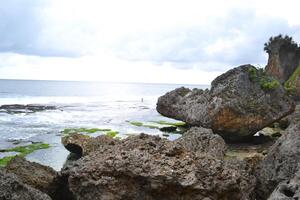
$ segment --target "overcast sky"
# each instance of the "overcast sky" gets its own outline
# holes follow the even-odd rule
[[[212,79],[232,67],[249,63],[263,67],[266,63],[267,56],[263,51],[263,45],[269,37],[280,33],[292,35],[296,41],[300,42],[300,4],[295,0],[276,1],[272,0],[212,0],[206,1],[194,0],[71,0],[3,0],[0,4],[0,78],[29,79],[111,81],[126,82],[187,83],[209,84]]]

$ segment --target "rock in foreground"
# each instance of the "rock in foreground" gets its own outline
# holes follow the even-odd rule
[[[268,199],[269,200],[299,200],[300,198],[300,169],[293,179],[280,183]]]
[[[180,120],[192,125],[210,128],[216,133],[220,134],[226,139],[234,141],[242,140],[253,135],[258,131],[287,115],[294,111],[294,107],[293,103],[285,94],[284,88],[274,79],[268,76],[263,72],[250,65],[244,65],[239,67],[232,69],[218,77],[212,82],[210,90],[179,88],[170,92],[159,98],[157,105],[157,111],[165,116]]]
[[[62,170],[62,175],[68,178],[70,191],[73,193],[76,199],[111,200],[129,199],[134,200],[148,199],[153,200],[159,199],[164,200],[201,200],[205,198],[209,199],[228,200],[243,200],[250,199],[253,192],[255,182],[255,178],[249,174],[244,163],[234,163],[217,158],[215,153],[210,154],[208,150],[203,150],[203,154],[189,150],[197,149],[195,145],[199,144],[200,151],[205,142],[195,141],[190,140],[185,143],[181,140],[172,142],[157,136],[151,136],[143,134],[137,136],[132,136],[112,145],[103,144],[95,150]],[[202,138],[209,143],[209,139]],[[209,149],[212,145],[206,145]],[[197,132],[196,135],[202,134]]]
[[[4,171],[0,169],[0,199],[3,200],[51,200],[51,198],[47,195],[38,190],[34,189],[27,185],[23,183],[18,179],[16,175],[4,172]]]
[[[294,177],[295,173],[300,169],[300,117],[298,111],[292,115],[293,120],[290,125],[283,134],[270,149],[269,152],[258,167],[256,175],[257,179],[257,187],[258,199],[266,199],[275,188],[280,182],[287,181]]]

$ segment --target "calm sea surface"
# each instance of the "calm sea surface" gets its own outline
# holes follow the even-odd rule
[[[25,145],[31,142],[43,142],[51,144],[51,148],[37,151],[27,156],[26,158],[52,167],[57,170],[61,168],[69,153],[60,143],[61,135],[61,131],[66,128],[77,128],[81,127],[92,128],[108,128],[119,132],[119,137],[125,137],[129,134],[137,134],[142,132],[155,135],[163,135],[158,129],[152,129],[141,127],[131,125],[128,121],[138,121],[146,123],[157,120],[174,121],[158,114],[155,108],[158,97],[175,88],[183,86],[191,88],[206,88],[209,86],[200,85],[149,84],[117,83],[83,82],[59,81],[35,81],[13,80],[0,80],[0,105],[11,104],[44,104],[57,106],[60,109],[31,113],[9,114],[5,112],[0,112],[0,149],[10,148],[16,145]],[[169,138],[171,140],[180,136],[172,133]],[[0,153],[0,158],[9,154]]]

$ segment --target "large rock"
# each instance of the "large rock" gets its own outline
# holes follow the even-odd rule
[[[193,145],[198,143],[202,146],[202,142],[197,141],[191,145],[187,142],[178,141],[172,142],[157,136],[151,136],[143,134],[136,136],[132,136],[119,142],[114,145],[102,145],[96,150],[83,157],[77,161],[71,167],[70,165],[62,170],[62,175],[68,177],[69,187],[76,199],[81,200],[116,200],[125,199],[138,200],[143,199],[154,200],[158,199],[165,200],[188,200],[192,199],[199,200],[205,199],[232,200],[241,200],[250,199],[253,192],[255,182],[255,178],[248,173],[247,168],[244,163],[225,161],[209,154],[208,150],[204,150],[204,154],[188,151],[185,147],[191,149],[198,149]]]
[[[40,191],[29,186],[25,184],[20,180],[19,180],[17,176],[13,174],[7,173],[0,169],[0,199],[3,200],[51,200],[51,199],[48,195],[43,193]]]
[[[291,179],[294,175],[300,168],[300,122],[299,113],[294,113],[296,114],[292,115],[294,120],[292,121],[290,126],[283,132],[283,134],[270,149],[268,154],[263,160],[258,167],[256,171],[257,183],[257,189],[258,199],[266,199],[279,183]]]
[[[58,176],[58,173],[51,168],[37,163],[28,161],[26,159],[17,156],[8,163],[5,168],[6,172],[13,173],[24,183],[49,195],[53,199],[62,199],[66,200],[71,199],[71,195],[68,191],[64,181]]]
[[[269,200],[299,200],[300,198],[300,169],[293,179],[286,181],[280,183],[268,199]]]
[[[235,141],[244,139],[255,134],[256,132],[289,114],[293,111],[294,107],[293,102],[285,94],[283,87],[277,81],[266,75],[261,71],[250,65],[245,65],[232,69],[218,77],[212,82],[210,90],[179,88],[168,93],[158,99],[157,106],[157,111],[165,116],[184,121],[189,124],[213,129],[214,132],[220,134],[226,139]]]
[[[289,78],[295,70],[300,63],[300,50],[297,44],[293,41],[291,37],[286,36],[282,38],[282,34],[273,38],[270,38],[269,42],[265,44],[265,51],[269,54],[268,63],[266,67],[266,72],[270,75],[276,78],[282,83],[283,83],[289,79]]]
[[[207,129],[200,127],[193,127],[186,132],[185,132],[183,136],[175,141],[173,141],[181,145],[188,151],[197,153],[202,154],[206,153],[212,156],[214,156],[218,158],[223,158],[226,152],[227,148],[226,144],[222,138],[218,135],[214,134],[211,129]]]
[[[115,140],[110,137],[105,135],[101,135],[95,138],[89,137],[89,136],[78,133],[74,133],[67,136],[62,137],[61,141],[65,148],[71,152],[79,156],[79,157],[84,156],[94,151],[99,147],[103,145],[114,145],[119,142],[117,141],[119,140]]]

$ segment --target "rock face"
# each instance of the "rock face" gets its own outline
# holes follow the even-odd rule
[[[62,143],[66,149],[70,151],[72,153],[74,153],[79,156],[79,157],[84,156],[96,150],[99,146],[106,145],[114,145],[119,142],[117,141],[119,140],[115,140],[108,136],[104,135],[99,136],[95,138],[92,138],[86,135],[76,133],[70,135],[62,137]]]
[[[56,196],[56,191],[58,190],[58,186],[59,186],[57,178],[57,174],[52,168],[41,165],[37,163],[31,162],[28,161],[21,157],[17,156],[10,161],[5,168],[7,172],[12,173],[18,176],[19,179],[24,183],[47,194],[53,198]]]
[[[3,200],[51,200],[51,198],[47,195],[38,190],[34,189],[27,185],[23,183],[18,179],[16,175],[4,172],[4,171],[0,169],[0,199]]]
[[[289,114],[293,111],[294,107],[293,103],[285,94],[283,87],[273,79],[251,65],[244,65],[233,69],[218,77],[212,82],[210,90],[179,88],[172,91],[159,98],[157,104],[157,111],[163,115],[172,118],[183,121],[191,125],[200,126],[207,128],[211,128],[214,132],[220,134],[226,139],[234,141],[242,140],[253,135],[259,130]]]
[[[300,169],[297,174],[296,174],[294,178],[288,181],[285,181],[279,184],[268,199],[269,200],[295,200],[300,199]]]
[[[287,181],[292,178],[295,174],[300,168],[300,116],[296,112],[293,116],[294,121],[290,123],[292,124],[283,132],[283,134],[270,149],[268,154],[263,160],[258,167],[256,171],[257,183],[257,189],[258,199],[266,199],[279,183],[283,181]]]
[[[62,175],[68,178],[69,188],[75,196],[75,199],[111,200],[129,199],[134,200],[146,199],[153,200],[159,199],[164,200],[188,200],[192,199],[199,200],[203,199],[220,200],[240,200],[251,199],[255,182],[255,178],[248,173],[247,168],[243,163],[235,163],[218,159],[220,155],[214,151],[210,152],[201,145],[209,148],[216,142],[216,145],[224,146],[224,140],[221,144],[215,141],[222,140],[219,136],[208,136],[208,132],[204,133],[203,142],[195,136],[201,134],[194,129],[188,133],[188,141],[185,142],[181,140],[172,142],[157,136],[151,136],[143,134],[136,136],[132,136],[114,144],[104,144],[98,147],[95,151],[88,154],[62,170]],[[195,149],[199,151],[197,152],[190,152]],[[203,154],[199,153],[203,147]],[[195,146],[200,145],[199,150]],[[210,144],[209,138],[213,140]],[[193,132],[197,135],[192,136]],[[191,141],[195,138],[194,142]]]
[[[265,44],[265,50],[268,54],[269,56],[268,63],[266,67],[266,72],[270,75],[276,78],[282,83],[283,83],[289,79],[289,78],[298,66],[300,63],[300,50],[298,46],[291,38],[287,36],[283,37],[280,34],[279,36],[272,38],[270,38],[269,42]]]
[[[223,158],[225,154],[227,148],[226,144],[222,138],[219,135],[213,134],[212,130],[199,127],[193,127],[186,132],[185,132],[183,136],[175,141],[177,143],[183,146],[187,151],[194,152],[199,154],[203,154],[206,153],[212,156],[214,156],[218,158]]]

